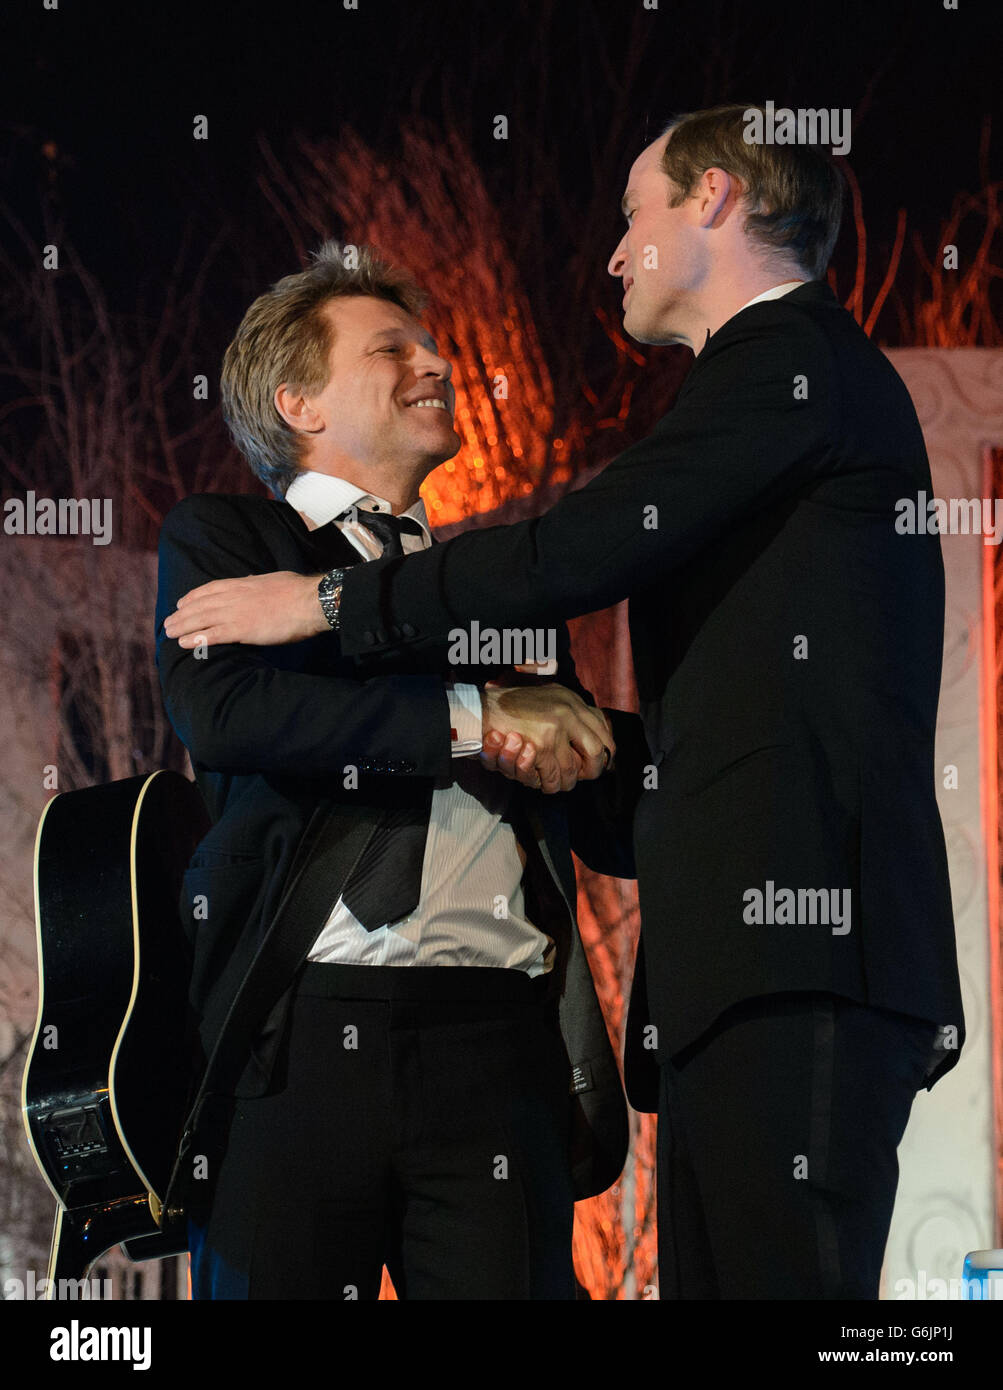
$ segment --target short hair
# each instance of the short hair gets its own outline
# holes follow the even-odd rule
[[[679,207],[693,192],[702,174],[711,167],[721,168],[741,182],[748,210],[744,226],[748,235],[770,253],[793,257],[813,279],[824,276],[839,232],[844,194],[844,176],[825,148],[809,144],[746,143],[747,112],[765,110],[764,106],[729,104],[680,115],[671,121],[662,134],[671,133],[661,160],[661,169],[680,191],[670,197],[668,206]]]
[[[389,300],[417,318],[426,308],[427,296],[407,272],[381,259],[371,246],[347,248],[354,254],[347,256],[338,241],[328,240],[311,256],[311,264],[303,271],[283,277],[251,303],[224,355],[221,380],[222,414],[234,441],[257,477],[282,496],[301,468],[305,441],[280,415],[273,400],[277,387],[285,381],[309,394],[322,390],[329,378],[329,354],[334,339],[332,324],[322,310],[335,297],[368,296]]]

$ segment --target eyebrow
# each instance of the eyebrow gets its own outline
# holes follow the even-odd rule
[[[632,189],[628,188],[620,203],[620,206],[622,214],[625,218],[628,216],[627,205],[631,197],[635,196],[636,191]]]

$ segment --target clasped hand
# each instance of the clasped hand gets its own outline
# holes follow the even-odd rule
[[[572,789],[578,780],[591,780],[600,776],[611,764],[615,749],[609,724],[602,710],[588,706],[577,694],[558,684],[507,687],[489,681],[482,691],[482,765],[526,786],[551,794]]]
[[[616,748],[604,712],[587,705],[577,694],[558,684],[505,686],[489,681],[482,691],[482,765],[522,784],[549,794],[571,790],[578,780],[594,780],[610,765]],[[165,634],[187,649],[223,643],[271,646],[301,641],[329,630],[317,597],[317,576],[303,576],[290,571],[214,581],[185,593],[164,623]],[[549,674],[549,669],[523,665],[515,669],[524,674]]]

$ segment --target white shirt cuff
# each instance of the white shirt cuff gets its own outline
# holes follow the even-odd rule
[[[450,722],[453,733],[452,746],[452,757],[461,757],[479,754],[482,748],[482,708],[480,688],[471,684],[446,682],[446,693],[449,704]]]

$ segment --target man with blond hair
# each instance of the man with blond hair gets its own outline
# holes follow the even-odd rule
[[[513,678],[498,668],[359,676],[331,632],[285,646],[172,641],[175,608],[191,588],[280,569],[292,578],[422,549],[432,539],[418,489],[427,472],[458,451],[450,368],[419,319],[424,300],[415,283],[364,248],[353,265],[329,242],[305,271],[281,280],[250,306],[223,360],[223,410],[237,444],[278,501],[255,495],[187,497],[168,514],[161,531],[157,656],[166,709],[190,756],[214,823],[191,860],[181,899],[194,953],[191,992],[204,1058],[201,1086],[179,1148],[172,1203],[187,1202],[195,1298],[376,1298],[385,1264],[401,1299],[575,1298],[571,1245],[573,1200],[600,1192],[617,1178],[626,1154],[626,1104],[576,923],[570,844],[599,869],[632,872],[593,808],[581,806],[615,747],[605,717],[583,699],[560,627],[559,683],[485,684]],[[489,729],[530,740],[540,752],[518,788],[481,766],[476,756]]]
[[[839,228],[842,187],[833,161],[811,145],[755,143],[749,107],[728,105],[679,117],[633,161],[622,205],[628,227],[608,266],[623,281],[624,327],[638,342],[688,344],[696,360],[673,408],[646,437],[536,520],[462,535],[424,555],[384,560],[339,578],[335,613],[324,614],[308,578],[289,586],[280,574],[191,596],[191,618],[232,640],[277,642],[333,627],[363,672],[393,655],[443,662],[446,634],[473,621],[497,628],[556,622],[629,598],[632,648],[650,761],[637,778],[634,840],[642,926],[632,1011],[640,1057],[657,1059],[657,1071],[628,1067],[628,1092],[639,1107],[658,1110],[659,1287],[662,1298],[875,1299],[898,1176],[896,1153],[917,1088],[930,1086],[956,1062],[964,1033],[946,852],[934,789],[934,740],[943,642],[944,582],[939,537],[898,534],[898,499],[932,489],[923,438],[907,391],[890,364],[837,302],[824,277]]]

